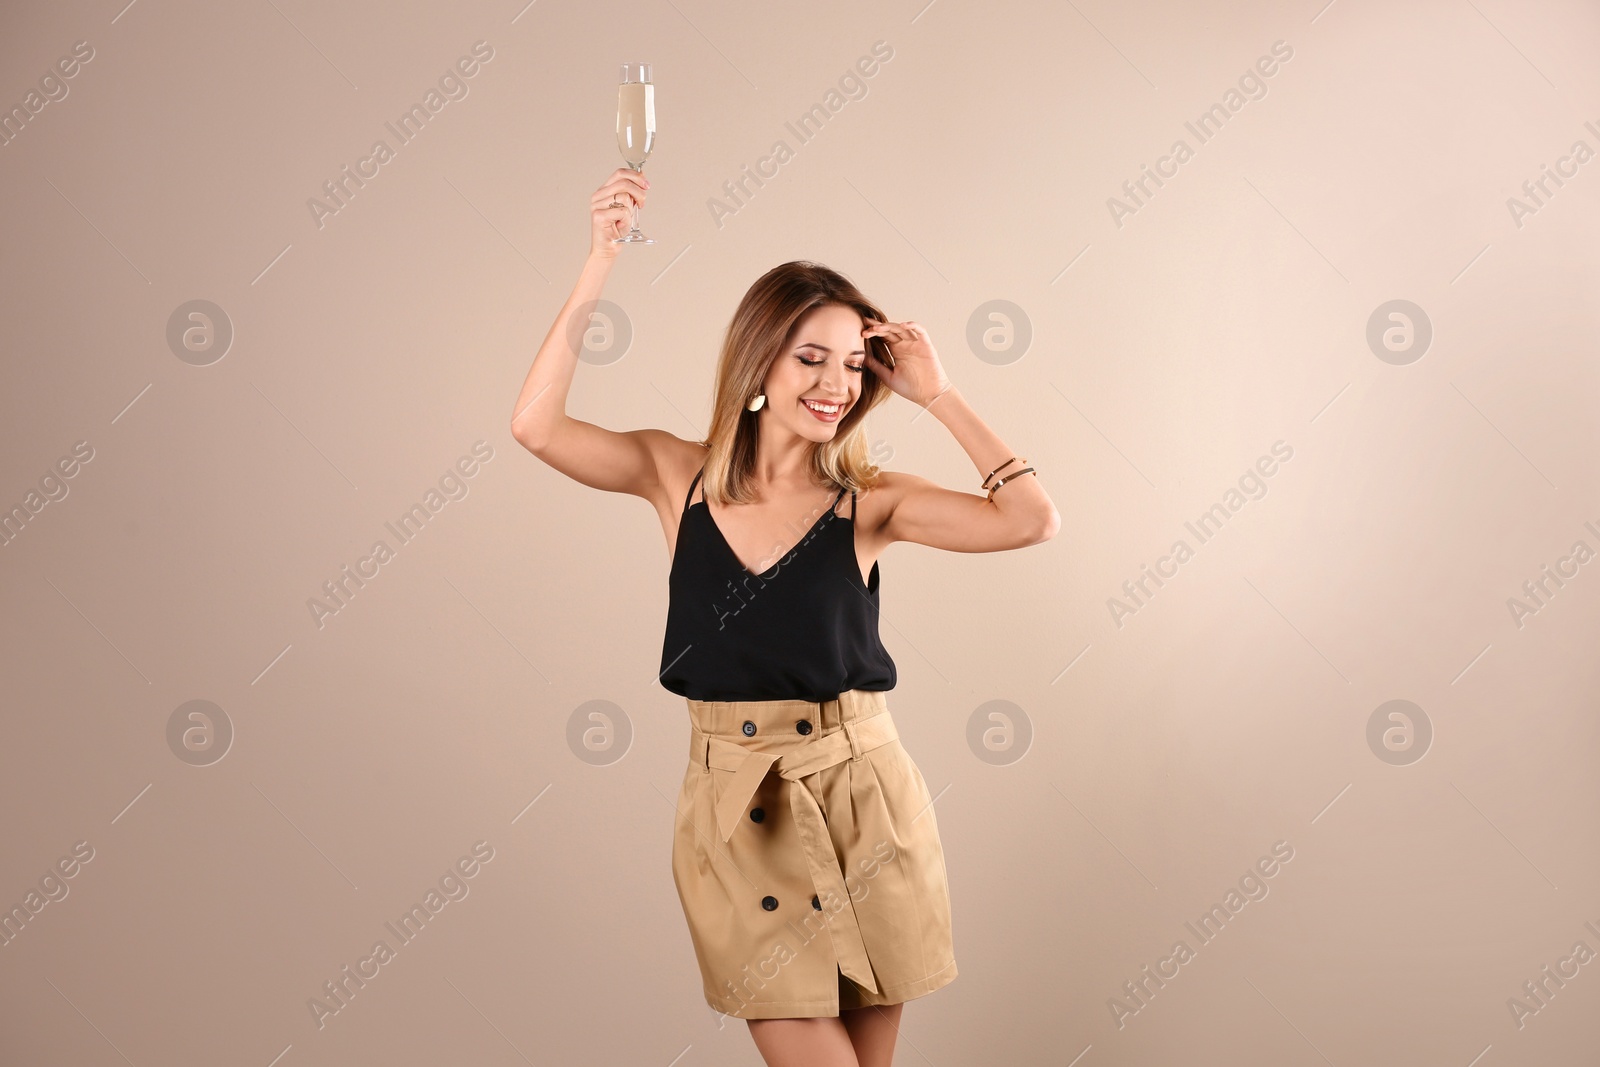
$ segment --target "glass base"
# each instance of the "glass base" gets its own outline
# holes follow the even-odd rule
[[[657,243],[654,239],[646,237],[642,233],[634,232],[622,237],[612,239],[612,243],[635,243],[652,244]]]

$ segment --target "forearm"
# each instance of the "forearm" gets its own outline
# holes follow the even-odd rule
[[[511,422],[513,437],[528,446],[547,438],[566,416],[565,406],[581,348],[581,339],[588,327],[587,313],[599,299],[616,258],[591,253],[586,258],[577,282],[549,330],[537,353],[516,400]]]
[[[953,385],[929,405],[926,409],[942,422],[966,452],[976,468],[979,482],[997,467],[1006,464],[989,484],[1032,464],[1021,462],[1019,453],[1006,444],[977,414]],[[1059,526],[1059,513],[1035,474],[1031,473],[1009,480],[988,503],[1019,525],[1052,530]],[[1016,456],[1019,462],[1005,463]]]

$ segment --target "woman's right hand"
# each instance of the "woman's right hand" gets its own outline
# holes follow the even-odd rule
[[[648,182],[642,175],[625,166],[615,170],[591,197],[592,255],[610,258],[616,257],[621,246],[613,239],[623,236],[631,226],[635,204],[642,206],[647,196]],[[613,200],[621,206],[611,207]]]

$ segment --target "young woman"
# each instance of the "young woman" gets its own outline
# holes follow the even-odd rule
[[[926,330],[915,322],[891,322],[843,276],[818,264],[787,262],[758,279],[736,309],[720,354],[709,435],[690,442],[656,428],[617,433],[568,416],[564,409],[578,354],[572,343],[610,273],[634,205],[645,204],[649,182],[620,167],[591,198],[591,251],[577,283],[537,353],[513,410],[512,435],[548,465],[589,487],[643,497],[658,513],[671,556],[668,613],[660,676],[664,688],[685,698],[691,721],[689,763],[679,795],[671,866],[710,1006],[746,1022],[765,1061],[774,1067],[888,1067],[903,1004],[955,979],[947,875],[928,786],[899,741],[885,695],[896,683],[896,667],[878,638],[879,555],[897,539],[964,553],[1037,545],[1057,533],[1060,516],[1030,467],[981,421],[945,375]],[[948,428],[973,461],[986,496],[950,491],[916,475],[881,470],[868,462],[864,418],[893,392],[926,409]]]

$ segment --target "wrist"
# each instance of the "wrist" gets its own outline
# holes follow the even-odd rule
[[[946,401],[957,398],[959,394],[955,387],[953,382],[949,382],[923,405],[924,410],[930,410],[942,400]]]

